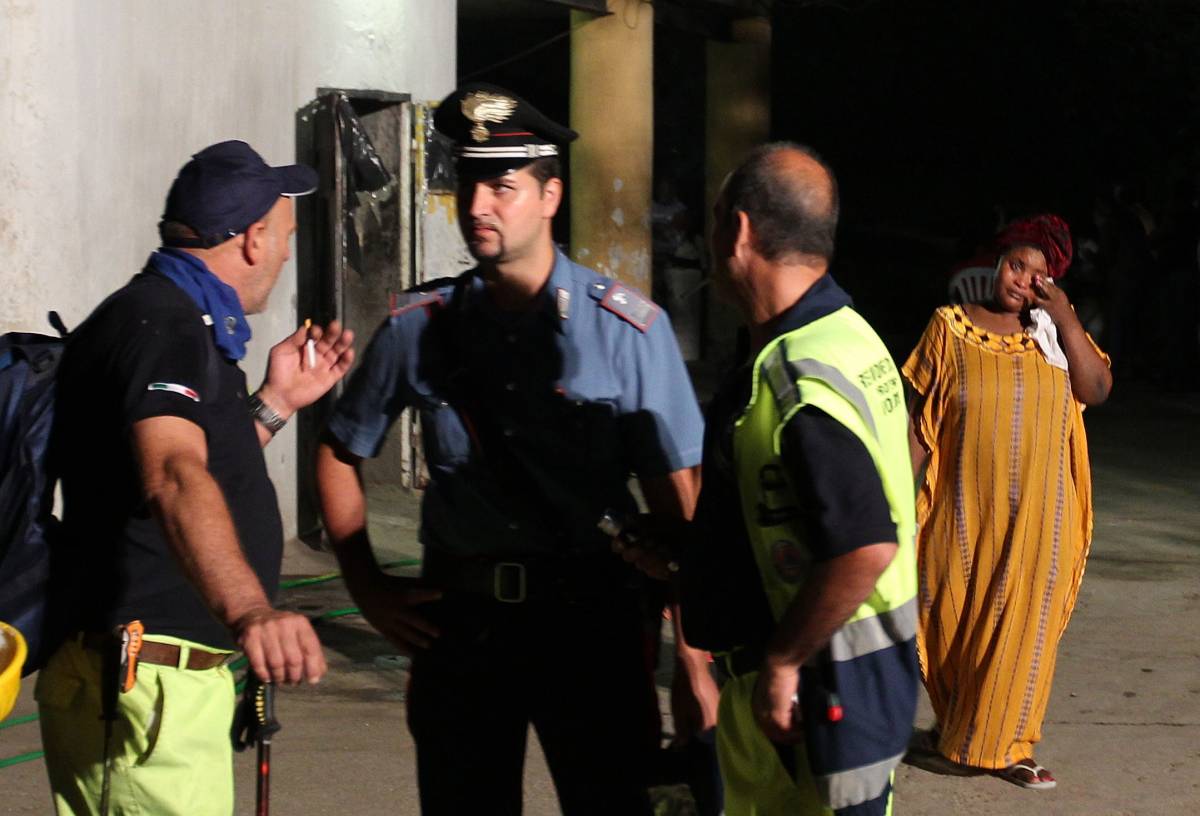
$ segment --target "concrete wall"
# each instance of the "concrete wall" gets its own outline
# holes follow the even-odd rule
[[[575,261],[651,295],[651,235],[650,214],[654,148],[653,7],[638,0],[608,0],[609,17],[598,17],[590,12],[572,11],[570,125],[582,136],[570,148],[571,176],[571,252]]]
[[[0,329],[49,331],[43,315],[56,308],[70,327],[78,323],[102,297],[136,273],[156,244],[156,227],[170,180],[190,155],[207,144],[230,138],[245,139],[272,164],[290,163],[295,157],[294,112],[313,97],[318,86],[376,89],[411,93],[414,99],[439,99],[455,85],[456,2],[449,0],[139,0],[0,0]],[[268,346],[295,326],[295,264],[288,264],[265,313],[250,320],[255,334],[244,366],[252,387],[262,379]],[[295,533],[295,434],[289,426],[266,451],[289,537]]]
[[[770,101],[771,24],[766,18],[747,18],[733,22],[732,31],[733,41],[728,43],[709,41],[707,49],[707,115],[705,136],[707,165],[706,174],[706,235],[711,233],[712,208],[726,177],[745,157],[750,150],[769,139],[771,114]],[[716,370],[724,370],[734,363],[737,332],[743,321],[737,309],[710,289],[706,327],[706,357]]]

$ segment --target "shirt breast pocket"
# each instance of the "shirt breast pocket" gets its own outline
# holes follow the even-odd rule
[[[422,434],[427,463],[431,467],[451,468],[464,463],[469,459],[471,451],[470,435],[460,415],[448,402],[435,400],[421,410]]]
[[[615,466],[622,460],[624,447],[615,404],[606,400],[568,400],[558,407],[558,441],[578,459],[581,467]]]

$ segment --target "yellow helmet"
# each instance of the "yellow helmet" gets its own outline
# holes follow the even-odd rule
[[[21,672],[26,656],[27,649],[25,641],[19,631],[4,622],[0,622],[0,721],[8,716],[14,705],[20,688]]]

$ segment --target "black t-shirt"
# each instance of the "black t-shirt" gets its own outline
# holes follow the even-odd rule
[[[745,526],[733,455],[734,425],[749,401],[752,384],[749,365],[732,374],[714,397],[707,412],[702,487],[694,518],[694,552],[684,555],[684,608],[682,617],[689,643],[715,651],[725,651],[737,646],[763,646],[775,626]],[[815,561],[828,560],[869,544],[896,541],[896,529],[878,472],[865,446],[851,431],[821,410],[810,406],[798,410],[782,429],[781,461],[797,497],[799,522]]]
[[[208,470],[221,489],[247,559],[270,597],[277,589],[282,549],[282,525],[275,494],[248,409],[245,377],[238,365],[221,357],[200,309],[179,286],[148,269],[103,303],[70,338],[59,371],[54,454],[62,475],[65,536],[60,559],[73,578],[67,615],[73,630],[104,631],[117,624],[140,618],[148,633],[174,636],[221,648],[233,648],[230,633],[214,618],[182,572],[145,500],[131,443],[131,427],[140,420],[162,416],[180,417],[203,428],[207,442]]]

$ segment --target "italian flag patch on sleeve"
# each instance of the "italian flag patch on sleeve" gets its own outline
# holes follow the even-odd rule
[[[189,387],[179,384],[174,383],[156,382],[148,385],[147,391],[166,391],[182,395],[198,403],[202,400],[197,391]]]

